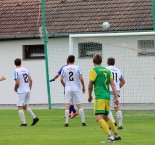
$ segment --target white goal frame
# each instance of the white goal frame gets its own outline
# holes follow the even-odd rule
[[[152,36],[152,37],[155,41],[155,33],[154,31],[151,31],[147,32],[129,32],[113,33],[100,33],[84,34],[70,34],[69,37],[69,54],[72,55],[77,54],[77,50],[73,47],[75,47],[75,43],[74,41],[79,38],[79,41],[81,37],[81,40],[86,40],[90,38],[90,40],[94,38],[99,39],[97,38],[101,39],[103,37],[122,37],[135,36],[133,37],[138,36]],[[137,109],[137,107],[138,105],[140,110],[144,109],[145,110],[146,108],[144,106],[147,104],[147,108],[149,110],[155,110],[154,104],[155,100],[152,101],[154,102],[149,102],[147,103],[147,101],[145,105],[145,102],[139,102],[141,103],[134,102],[136,103],[130,102],[132,103],[128,102],[127,103],[131,104],[130,105],[126,104],[126,102],[122,104],[123,106],[124,104],[124,108],[129,109]],[[128,49],[131,49],[132,51],[132,48],[125,47]],[[134,48],[133,50],[136,51],[138,50]],[[155,61],[155,56],[153,56],[154,58],[154,63]],[[82,59],[82,63],[83,61],[85,59]],[[106,44],[105,42],[106,46],[108,43]],[[120,48],[121,47],[123,46],[120,46]],[[119,47],[118,45],[115,46],[118,46]],[[152,79],[154,79],[153,77]],[[95,40],[94,41],[95,43]],[[81,60],[80,61],[81,63]]]

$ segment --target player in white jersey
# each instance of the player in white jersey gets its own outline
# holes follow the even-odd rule
[[[65,110],[65,114],[66,120],[65,127],[67,127],[70,125],[68,124],[69,118],[69,109],[72,102],[77,105],[82,122],[82,126],[86,126],[85,122],[85,118],[83,109],[81,103],[80,95],[81,93],[81,89],[85,94],[85,90],[84,81],[82,75],[81,70],[78,65],[74,65],[75,57],[76,56],[71,55],[69,56],[68,57],[68,65],[62,68],[61,77],[60,79],[62,84],[65,88],[66,105]]]
[[[24,112],[23,110],[26,110],[31,117],[32,117],[33,121],[31,125],[32,126],[36,124],[39,120],[33,112],[28,106],[30,98],[30,92],[32,85],[32,78],[29,72],[26,68],[22,67],[21,66],[21,60],[22,59],[19,58],[15,59],[14,63],[16,67],[15,71],[14,72],[14,76],[15,84],[14,89],[16,93],[17,91],[18,96],[17,97],[17,104],[19,116],[22,122],[23,123],[19,126],[27,126],[27,125]]]
[[[115,59],[113,57],[109,57],[111,58],[108,58],[107,62],[108,66],[107,68],[112,72],[114,81],[118,95],[119,97],[120,95],[120,88],[122,88],[122,87],[125,83],[125,81],[120,70],[114,66],[115,63]],[[110,85],[110,89],[109,87],[111,95],[110,99],[111,99],[110,101],[110,105],[112,108],[113,106],[116,112],[116,114],[118,121],[118,129],[123,129],[122,123],[123,119],[122,112],[120,108],[120,105],[116,105],[113,100],[114,100],[114,94],[113,94],[111,86]],[[116,126],[117,123],[115,121],[111,111],[109,113],[109,117],[112,119]]]
[[[69,110],[69,116],[72,120],[76,115],[77,117],[78,113],[74,107],[74,106],[72,103]],[[67,64],[62,66],[60,69],[54,77],[55,78],[50,79],[49,83],[50,82],[53,82],[54,81],[61,75],[62,69],[63,67],[68,65],[68,61],[67,59]],[[64,91],[64,93],[65,93],[65,92]]]

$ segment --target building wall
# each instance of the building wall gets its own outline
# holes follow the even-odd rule
[[[102,51],[103,61],[102,65],[107,66],[106,62],[108,57],[114,57],[116,60],[116,66],[121,70],[126,81],[125,86],[121,90],[121,94],[120,103],[155,103],[155,97],[154,99],[155,91],[154,87],[155,85],[154,77],[155,67],[155,56],[138,56],[138,49],[137,40],[146,40],[155,39],[151,36],[126,36],[124,37],[117,37],[85,38],[79,38],[73,39],[72,51],[76,58],[75,63],[81,67],[83,73],[86,89],[89,81],[89,71],[93,66],[92,57],[88,58],[87,57],[83,58],[79,58],[78,52],[79,54],[78,42],[97,42],[102,44]],[[54,55],[51,56],[51,62],[50,66],[51,70],[51,76],[54,69],[56,73],[60,68],[60,67],[64,65],[67,57],[69,53],[68,46],[68,38],[62,42],[58,39],[53,40],[53,42],[49,44],[50,46],[49,48]],[[61,86],[59,78],[54,82],[50,83],[51,89],[52,103],[64,103],[63,87]],[[88,93],[86,90],[86,93],[81,95],[83,103],[87,103]]]
[[[74,39],[73,48],[73,53],[76,57],[75,63],[81,67],[83,74],[86,88],[87,88],[89,79],[89,70],[93,67],[92,58],[78,58],[78,42],[98,42],[102,44],[102,49],[103,61],[102,65],[106,66],[106,62],[107,58],[111,56],[116,58],[116,66],[121,69],[126,81],[125,85],[121,91],[121,103],[155,103],[155,97],[154,99],[155,91],[154,87],[155,85],[155,80],[153,79],[155,71],[155,56],[137,56],[137,40],[143,40],[152,39],[152,37],[141,37],[133,36],[125,37],[111,37],[97,38],[85,39],[87,38]],[[18,57],[22,58],[22,45],[38,44],[42,44],[42,41],[38,39],[39,40],[27,40],[1,41],[0,44],[0,56],[1,60],[0,67],[0,75],[4,75],[7,79],[7,80],[0,82],[0,104],[16,104],[16,94],[13,89],[14,87],[13,72],[15,68],[14,63],[14,59]],[[38,60],[23,60],[23,66],[27,67],[31,73],[33,78],[33,85],[31,95],[31,99],[30,104],[47,104],[48,100],[46,84],[46,80],[45,59],[40,59]],[[66,38],[53,38],[48,40],[48,51],[49,77],[53,78],[54,76],[63,65],[66,64],[66,60],[69,54],[69,40],[66,36]],[[50,83],[51,102],[57,104],[64,103],[64,89],[60,82],[60,78]],[[86,93],[81,96],[84,103],[87,103],[88,93],[86,90]]]
[[[0,67],[0,75],[4,75],[6,78],[6,80],[1,82],[0,83],[0,104],[16,104],[16,95],[17,95],[14,91],[14,85],[13,74],[15,67],[14,63],[14,59],[18,58],[22,58],[22,45],[38,44],[42,44],[43,43],[39,40],[14,40],[10,41],[0,41],[0,56],[1,60]],[[47,103],[46,83],[45,68],[45,60],[43,59],[39,59],[37,60],[23,60],[22,62],[22,66],[26,67],[30,72],[32,76],[33,80],[33,85],[31,93],[31,99],[30,103],[34,104],[41,103]]]
[[[22,58],[22,45],[34,45],[43,44],[43,43],[40,39],[36,40],[32,39],[34,40],[16,40],[4,41],[0,41],[0,56],[1,60],[0,67],[0,76],[5,76],[6,80],[0,82],[0,104],[16,104],[16,98],[17,94],[14,91],[14,85],[13,74],[15,67],[14,63],[14,59],[18,58]],[[33,86],[31,92],[31,97],[30,104],[46,104],[48,103],[48,99],[46,83],[46,76],[45,59],[31,59],[27,60],[23,60],[22,62],[22,66],[26,67],[30,72],[32,76],[33,80]],[[49,76],[50,78],[54,77],[54,76],[60,68],[60,67],[66,63],[66,59],[69,53],[68,46],[68,38],[56,38],[52,39],[49,39],[47,45],[48,49],[49,67]],[[56,102],[58,100],[60,103],[60,100],[65,98],[59,97],[61,98],[57,98],[54,96],[62,96],[63,89],[61,85],[59,79],[52,84],[51,82],[50,84],[52,103]],[[59,90],[58,91],[57,95],[55,95],[55,90]],[[54,88],[59,88],[57,89]]]

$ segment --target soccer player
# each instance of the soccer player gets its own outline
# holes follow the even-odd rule
[[[32,87],[32,78],[28,70],[25,68],[21,66],[21,60],[22,59],[18,58],[14,60],[14,65],[15,63],[16,68],[14,72],[14,78],[15,82],[14,91],[17,92],[18,96],[17,97],[17,104],[19,116],[21,120],[22,124],[19,126],[27,126],[27,125],[24,112],[23,110],[26,110],[31,117],[32,117],[33,121],[31,125],[32,126],[36,124],[39,120],[40,119],[36,117],[36,116],[28,106],[30,98],[30,91]]]
[[[66,101],[65,114],[66,120],[65,127],[67,127],[69,126],[68,121],[69,123],[69,109],[72,102],[77,105],[78,110],[79,108],[79,112],[82,122],[82,126],[86,126],[84,112],[83,108],[82,108],[80,96],[81,90],[81,84],[82,86],[82,90],[84,94],[85,92],[85,87],[83,78],[81,70],[78,65],[74,65],[75,60],[75,56],[73,55],[69,55],[68,58],[68,65],[62,68],[61,76],[60,80],[62,84],[65,88],[65,93]]]
[[[69,109],[69,116],[72,120],[76,115],[77,117],[78,113],[75,109],[73,104],[72,103]],[[54,77],[55,78],[50,79],[50,82],[55,81],[60,75],[63,67],[67,66],[68,65],[68,61],[67,60],[67,64],[61,67],[60,69]]]
[[[90,71],[90,78],[88,88],[88,94],[89,94],[88,98],[88,102],[92,102],[93,98],[92,96],[93,86],[94,88],[95,97],[94,104],[94,111],[96,116],[96,120],[99,124],[100,126],[106,134],[108,138],[107,141],[108,142],[113,142],[116,140],[121,140],[121,138],[117,132],[117,130],[113,122],[108,116],[110,105],[110,97],[109,84],[112,87],[114,95],[114,100],[117,105],[118,103],[118,98],[115,85],[113,79],[112,74],[109,70],[102,66],[101,67],[102,60],[102,56],[98,54],[97,54],[93,56],[94,69],[93,67]],[[113,136],[111,132],[110,133],[109,126],[114,134]]]
[[[120,70],[114,66],[115,64],[115,59],[113,57],[110,57],[107,59],[107,63],[108,67],[105,67],[111,71],[113,75],[113,79],[115,84],[118,96],[120,97],[120,88],[122,88],[124,86],[125,82],[125,81]],[[111,96],[110,99],[111,97],[110,102],[110,106],[114,108],[116,112],[116,114],[118,121],[118,129],[123,129],[122,123],[123,119],[122,112],[120,108],[120,107],[119,103],[118,105],[114,103],[113,98],[114,100],[114,96],[111,86],[110,87],[110,92]],[[109,117],[112,119],[115,124],[116,124],[116,123],[113,116],[112,112],[110,111],[109,113]]]
[[[1,76],[0,79],[0,81],[2,81],[6,79],[4,76]]]

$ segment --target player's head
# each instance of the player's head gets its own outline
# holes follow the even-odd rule
[[[73,55],[69,55],[67,60],[69,64],[70,63],[74,63],[75,61],[75,56]]]
[[[17,66],[21,66],[21,59],[19,58],[17,58],[14,60],[14,64]]]
[[[67,64],[69,64],[68,57],[67,59]]]
[[[115,63],[115,59],[113,57],[109,57],[107,60],[107,64],[110,65],[114,65]]]
[[[102,56],[99,54],[95,54],[93,57],[93,63],[97,65],[100,65],[102,62]]]

